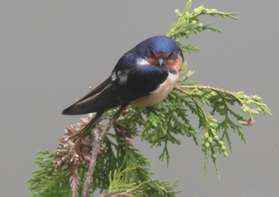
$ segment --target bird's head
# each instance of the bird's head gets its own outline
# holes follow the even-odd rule
[[[178,72],[180,71],[184,60],[183,55],[181,50],[178,46],[175,40],[165,36],[155,36],[150,38],[149,38],[144,41],[140,44],[141,52],[142,55],[145,60],[151,65],[162,67],[167,67],[172,69]]]

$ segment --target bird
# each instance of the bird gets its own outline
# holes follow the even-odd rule
[[[123,107],[130,105],[137,107],[151,107],[163,101],[173,89],[178,79],[183,66],[184,58],[183,53],[177,42],[172,38],[162,35],[157,35],[144,40],[128,51],[118,60],[110,75],[98,86],[83,97],[62,111],[62,115],[79,115],[92,113],[96,113],[95,118],[95,123],[101,117],[103,113],[110,109],[118,106]]]

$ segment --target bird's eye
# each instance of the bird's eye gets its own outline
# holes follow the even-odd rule
[[[175,54],[176,53],[172,52],[167,56],[167,59],[174,59],[172,60],[176,59]]]
[[[150,57],[152,58],[156,58],[156,56],[154,52],[152,51],[154,50],[150,50]]]
[[[149,50],[147,55],[145,59],[146,59],[149,64],[154,65],[157,63],[157,59],[155,53],[151,50]]]

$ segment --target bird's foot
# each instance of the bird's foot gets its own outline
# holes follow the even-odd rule
[[[159,109],[153,106],[148,106],[150,107],[146,107],[146,110],[148,114],[150,113],[154,113],[155,115],[159,115],[158,114]]]

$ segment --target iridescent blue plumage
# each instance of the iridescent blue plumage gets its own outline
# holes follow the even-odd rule
[[[120,58],[110,76],[99,86],[84,97],[63,111],[63,114],[69,115],[84,114],[93,112],[97,112],[98,118],[104,111],[117,106],[124,106],[132,103],[134,104],[138,99],[142,104],[145,97],[148,102],[144,106],[151,105],[157,102],[151,100],[151,102],[147,100],[156,99],[159,101],[165,98],[167,94],[171,91],[178,77],[183,61],[183,56],[181,51],[174,40],[165,36],[154,36],[143,41],[127,52]]]
[[[176,42],[172,39],[165,36],[156,36],[151,38],[150,38],[143,42],[143,45],[145,45],[150,48],[151,48],[155,55],[156,54],[163,53],[167,53],[169,54],[177,49],[177,47]]]
[[[134,49],[138,54],[144,57],[147,53],[149,56],[162,54],[169,55],[173,52],[177,52],[180,50],[177,46],[177,43],[172,39],[168,37],[160,35],[161,36],[155,36],[147,39],[137,45]]]

